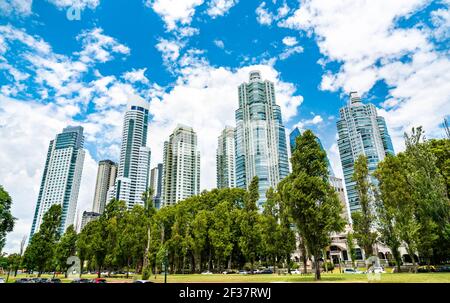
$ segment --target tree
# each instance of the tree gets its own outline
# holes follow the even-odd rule
[[[426,142],[426,146],[429,150],[435,157],[435,163],[440,173],[443,177],[446,185],[447,197],[450,198],[450,139],[433,139]]]
[[[401,244],[401,236],[400,224],[409,220],[403,217],[407,214],[401,213],[404,206],[413,208],[411,196],[411,189],[408,183],[406,167],[400,156],[387,155],[385,159],[379,163],[377,169],[374,174],[378,181],[378,187],[375,193],[375,200],[378,223],[378,231],[380,235],[380,241],[389,247],[396,262],[398,272],[400,272],[401,261],[401,257],[399,252],[399,248]]]
[[[422,127],[413,128],[411,135],[405,134],[405,143],[406,147],[405,156],[408,173],[408,181],[412,190],[415,209],[413,209],[415,219],[420,226],[420,236],[417,241],[417,249],[422,258],[429,263],[432,256],[441,260],[446,258],[450,252],[450,204],[444,177],[437,166],[438,160],[430,150],[430,146],[425,140]]]
[[[142,194],[142,199],[144,202],[144,208],[147,214],[149,220],[146,220],[147,236],[147,240],[144,254],[143,265],[143,280],[147,280],[151,274],[149,267],[149,255],[151,240],[151,227],[152,223],[151,220],[156,211],[154,207],[153,197],[154,193],[154,189],[150,187]]]
[[[232,239],[232,218],[230,212],[231,206],[228,201],[223,201],[217,205],[214,209],[211,214],[211,221],[212,223],[208,233],[216,260],[217,264],[217,268],[220,272],[222,268],[222,263],[226,260],[231,253],[233,248]]]
[[[12,200],[10,196],[6,190],[0,185],[0,255],[5,244],[6,238],[7,233],[12,231],[14,227],[14,223],[16,219],[12,216],[11,211]]]
[[[50,207],[48,211],[44,214],[39,231],[33,235],[24,255],[24,262],[28,270],[37,269],[39,277],[43,271],[51,266],[53,259],[56,245],[60,237],[59,231],[61,224],[61,216],[62,212],[61,205],[55,204]]]
[[[366,258],[373,255],[373,246],[376,241],[377,235],[374,231],[374,227],[375,217],[372,202],[371,185],[367,161],[367,157],[360,155],[355,162],[354,167],[353,181],[356,182],[355,187],[358,194],[361,209],[352,213],[354,236],[359,246],[363,248],[366,256]]]
[[[257,250],[259,245],[260,239],[260,232],[258,229],[258,209],[256,203],[259,199],[258,186],[258,178],[256,175],[252,180],[249,187],[248,191],[245,196],[244,202],[244,206],[239,219],[240,223],[241,232],[241,236],[239,240],[239,246],[243,254],[247,261],[251,262],[251,269],[253,273],[254,268],[254,264],[257,254]]]
[[[341,216],[342,208],[341,204],[335,191],[330,185],[328,181],[328,173],[326,161],[326,154],[321,148],[317,142],[316,138],[312,131],[308,130],[296,138],[296,147],[292,155],[291,160],[293,171],[290,175],[282,180],[278,186],[278,191],[281,195],[281,199],[288,208],[291,215],[310,254],[314,257],[315,269],[315,279],[320,280],[320,260],[323,251],[330,243],[330,236],[332,232],[338,232],[343,229],[345,222]]]
[[[67,260],[70,256],[74,256],[76,253],[76,248],[77,234],[73,225],[70,225],[64,234],[59,242],[56,247],[55,254],[55,258],[60,270],[65,273],[65,277],[67,278],[67,270],[69,266],[66,264]]]
[[[353,267],[356,267],[356,260],[357,256],[355,247],[354,242],[354,238],[352,233],[348,231],[347,236],[347,246],[348,252],[350,256],[352,263]]]

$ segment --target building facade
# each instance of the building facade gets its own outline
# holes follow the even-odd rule
[[[238,87],[239,107],[235,112],[236,126],[235,138],[236,160],[236,187],[247,189],[253,177],[258,176],[259,180],[259,196],[258,205],[260,209],[266,200],[266,192],[269,187],[276,187],[279,182],[289,174],[289,168],[285,130],[282,120],[281,111],[275,100],[275,91],[274,84],[269,81],[261,79],[261,75],[259,71],[251,71],[248,83],[243,83]]]
[[[123,132],[118,174],[114,190],[110,195],[113,195],[116,199],[125,201],[129,210],[138,204],[143,206],[142,193],[148,189],[150,181],[150,159],[151,155],[150,148],[146,146],[147,142],[147,138],[149,114],[149,104],[141,100],[137,100],[128,103],[123,125]]]
[[[153,191],[153,197],[154,207],[158,210],[161,206],[162,187],[163,171],[163,165],[164,164],[160,163],[158,165],[151,170],[150,179],[150,187]]]
[[[84,211],[82,215],[81,225],[80,227],[80,231],[82,231],[85,226],[90,222],[95,220],[99,218],[101,214],[96,212],[92,212]]]
[[[108,190],[114,186],[116,180],[117,174],[117,164],[110,160],[103,160],[99,161],[96,182],[92,211],[96,213],[102,214],[104,210],[106,205],[109,201],[107,200],[108,196]]]
[[[44,215],[53,204],[60,204],[62,208],[62,216],[61,225],[58,231],[62,234],[68,226],[74,224],[75,215],[82,173],[84,161],[85,152],[83,148],[84,142],[83,129],[80,125],[75,127],[69,126],[63,129],[62,133],[58,134],[55,139],[50,141],[40,187],[31,230],[30,239],[39,229]]]
[[[191,127],[179,124],[170,136],[169,141],[164,142],[163,184],[162,198],[164,206],[176,204],[179,201],[200,193],[200,153],[197,149],[197,136]]]
[[[359,155],[365,155],[368,160],[368,166],[370,174],[374,172],[379,162],[383,160],[387,153],[394,154],[392,142],[388,132],[384,118],[377,115],[376,107],[372,104],[363,104],[360,98],[356,92],[351,92],[348,105],[340,109],[340,117],[337,122],[338,140],[338,145],[350,209],[351,212],[359,210],[360,206],[359,198],[355,187],[355,183],[352,179],[354,171],[354,164]],[[371,175],[371,181],[376,184],[375,180]]]
[[[218,147],[216,153],[216,170],[217,188],[232,188],[236,187],[235,160],[235,143],[234,139],[235,133],[235,128],[227,126],[222,132],[218,139]]]

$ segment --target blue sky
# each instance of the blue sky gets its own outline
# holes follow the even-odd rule
[[[118,159],[120,144],[122,116],[127,100],[139,98],[149,101],[152,118],[149,129],[148,143],[152,150],[152,166],[161,161],[163,142],[178,123],[190,124],[198,134],[201,157],[201,188],[214,187],[216,139],[224,125],[234,125],[234,111],[237,107],[237,86],[247,79],[249,70],[260,69],[264,78],[274,81],[277,89],[277,103],[281,106],[287,133],[296,125],[316,132],[326,148],[336,174],[342,175],[336,141],[336,121],[350,91],[359,91],[365,102],[373,102],[386,120],[397,152],[403,149],[403,133],[413,126],[423,125],[429,137],[443,137],[442,119],[450,114],[449,1],[403,0],[346,0],[342,1],[320,0],[285,1],[281,0],[145,0],[123,1],[89,0],[8,0],[0,2],[0,181],[14,198],[13,212],[18,219],[15,231],[8,238],[6,251],[16,251],[22,237],[29,233],[48,142],[67,124],[79,124],[85,128],[87,153],[78,205],[78,211],[89,209],[92,203],[97,161],[105,158]],[[68,20],[67,11],[80,13],[80,20]]]

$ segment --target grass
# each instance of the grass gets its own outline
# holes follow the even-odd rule
[[[168,275],[167,279],[168,283],[198,283],[202,282],[211,283],[249,283],[254,282],[258,283],[273,282],[306,282],[321,283],[326,282],[349,283],[440,283],[450,283],[450,273],[391,273],[381,274],[381,280],[369,280],[366,274],[351,274],[329,273],[323,273],[321,282],[315,282],[313,275],[286,275],[270,274],[247,275],[233,274],[227,275],[217,274],[201,275],[203,274]],[[129,279],[121,278],[106,278],[109,283],[129,283],[134,281],[131,276]],[[156,280],[153,275],[149,280],[158,283],[164,283],[164,275],[157,275]],[[95,278],[95,275],[83,275],[83,278]],[[60,277],[64,283],[70,282],[70,279],[64,279]],[[9,282],[14,282],[14,277],[10,277]],[[51,275],[41,275],[44,277],[51,278]],[[27,277],[21,274],[17,278]],[[136,279],[140,279],[140,276],[136,276]],[[7,278],[4,275],[2,277]]]

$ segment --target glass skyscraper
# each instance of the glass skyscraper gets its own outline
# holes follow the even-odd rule
[[[152,188],[153,192],[153,197],[154,207],[158,210],[161,206],[162,184],[163,165],[164,164],[161,163],[157,164],[157,166],[152,169],[151,168],[150,181],[150,187]]]
[[[164,160],[163,165],[162,196],[163,206],[173,205],[182,200],[200,193],[200,153],[197,149],[197,136],[192,127],[179,124],[170,136],[169,141],[164,142]]]
[[[280,107],[276,104],[274,84],[272,82],[261,79],[260,71],[251,71],[249,77],[249,83],[243,83],[238,87],[239,107],[235,112],[236,126],[235,138],[236,158],[236,185],[237,187],[246,189],[255,175],[259,177],[259,197],[258,206],[261,208],[266,199],[266,192],[269,187],[276,187],[279,182],[289,174],[289,168],[285,130],[282,120]]]
[[[376,107],[372,104],[363,104],[360,98],[356,92],[351,92],[348,105],[340,109],[340,118],[337,122],[338,140],[338,144],[340,156],[347,192],[350,210],[352,212],[360,209],[359,197],[355,188],[355,183],[352,179],[354,171],[354,164],[358,156],[362,154],[368,158],[368,166],[370,174],[374,172],[379,162],[383,160],[387,153],[394,154],[392,142],[388,132],[384,118],[377,115]],[[371,175],[371,181],[376,185],[376,180]]]
[[[62,234],[68,226],[74,224],[74,220],[84,161],[85,152],[83,148],[84,141],[83,130],[81,126],[72,127],[68,126],[50,142],[40,187],[31,231],[30,238],[38,231],[44,215],[53,204],[60,204],[62,207],[62,216],[61,225],[58,231]]]
[[[217,184],[217,188],[232,188],[236,187],[235,160],[235,145],[234,136],[235,128],[227,126],[222,132],[218,139],[218,146],[216,154],[216,166]]]
[[[130,210],[134,205],[138,204],[143,205],[142,194],[148,189],[150,181],[150,157],[151,155],[150,148],[146,146],[147,140],[149,113],[149,104],[141,100],[135,100],[128,103],[124,119],[123,127],[121,151],[117,177],[116,182],[112,196],[119,200],[125,201]]]

